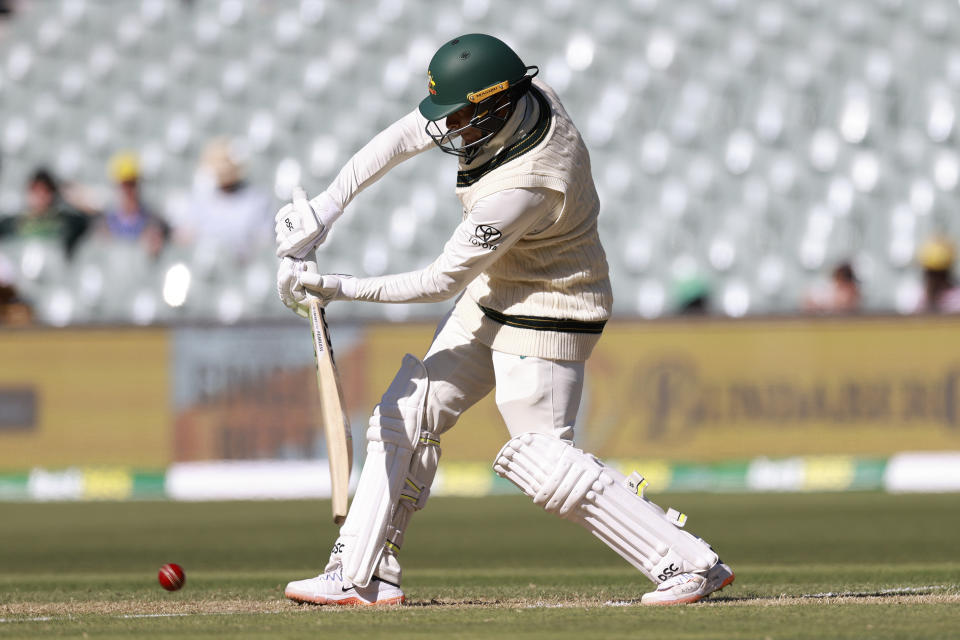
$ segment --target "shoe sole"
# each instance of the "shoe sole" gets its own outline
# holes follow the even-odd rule
[[[303,604],[324,605],[359,606],[376,606],[399,605],[405,603],[405,595],[398,596],[373,602],[366,601],[358,597],[352,597],[340,599],[316,598],[315,599],[304,596],[289,594],[285,593],[285,597],[295,602]]]
[[[668,606],[682,604],[689,604],[697,602],[715,593],[720,591],[730,584],[734,582],[735,578],[735,574],[731,573],[729,577],[724,580],[719,587],[707,593],[692,596],[676,600],[642,603],[646,606]]]

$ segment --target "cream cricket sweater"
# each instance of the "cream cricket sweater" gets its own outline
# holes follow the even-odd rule
[[[548,188],[562,194],[558,215],[551,225],[530,231],[469,284],[455,311],[468,329],[491,348],[509,353],[567,360],[584,360],[589,356],[611,311],[612,293],[605,254],[599,239],[597,224],[599,202],[591,175],[589,155],[579,134],[553,90],[537,80],[531,93],[540,105],[540,122],[527,136],[479,168],[459,172],[457,193],[467,212],[482,199],[503,190],[521,188]]]
[[[454,312],[479,340],[494,349],[513,354],[565,360],[586,360],[595,344],[610,313],[612,296],[606,260],[597,232],[598,199],[591,176],[589,157],[583,142],[552,89],[535,80],[535,89],[525,96],[501,133],[493,139],[472,167],[460,167],[457,192],[464,206],[463,219],[434,263],[419,271],[353,280],[345,298],[381,302],[422,302],[448,299],[465,290]],[[349,161],[325,193],[343,207],[395,165],[433,146],[423,129],[427,121],[415,110],[378,135]]]

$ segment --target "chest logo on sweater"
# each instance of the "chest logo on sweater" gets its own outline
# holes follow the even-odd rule
[[[500,239],[502,235],[501,231],[490,225],[477,225],[474,234],[475,238],[471,238],[471,243],[477,246],[485,249],[496,250],[495,243]]]

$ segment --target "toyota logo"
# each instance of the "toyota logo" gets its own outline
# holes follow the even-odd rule
[[[488,245],[497,241],[502,235],[501,231],[490,225],[477,225],[475,232],[475,236],[484,244]]]

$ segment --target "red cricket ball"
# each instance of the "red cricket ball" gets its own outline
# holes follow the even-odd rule
[[[180,565],[173,563],[169,563],[162,566],[158,573],[158,581],[163,588],[169,591],[175,591],[180,589],[185,583],[185,573]]]

